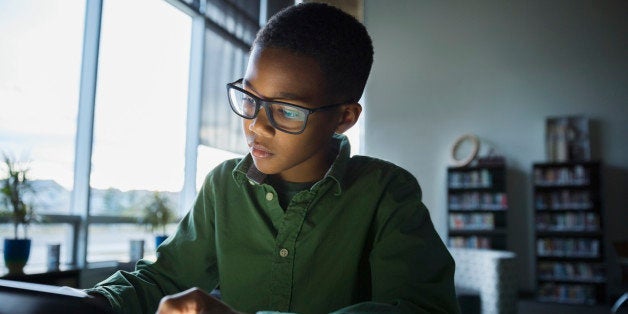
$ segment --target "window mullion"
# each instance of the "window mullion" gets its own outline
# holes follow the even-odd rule
[[[86,259],[89,217],[89,203],[90,183],[91,161],[93,138],[94,115],[100,34],[103,0],[86,0],[85,18],[80,86],[76,136],[74,172],[74,185],[71,198],[71,213],[78,215],[80,219],[78,232],[74,232],[72,247],[72,264],[82,268],[86,266]]]
[[[198,147],[200,143],[200,134],[203,80],[204,68],[205,32],[206,28],[204,16],[193,16],[192,25],[189,74],[188,99],[186,126],[185,168],[184,173],[184,183],[182,191],[180,194],[180,214],[189,208],[192,204],[196,194],[196,184],[197,162]],[[202,6],[205,1],[201,1]]]

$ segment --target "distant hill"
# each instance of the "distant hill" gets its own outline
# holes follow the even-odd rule
[[[55,181],[53,180],[32,180],[31,182],[33,189],[36,193],[35,198],[28,194],[25,198],[27,203],[31,203],[34,207],[37,213],[46,213],[59,212],[68,213],[71,195],[69,191]]]
[[[143,204],[155,191],[139,190],[122,191],[114,188],[108,189],[92,189],[90,196],[90,211],[92,215],[109,215],[132,216],[141,215]],[[71,199],[71,192],[53,180],[32,180],[33,190],[37,192],[34,197],[30,195],[25,196],[26,202],[33,205],[37,213],[42,214],[69,214],[70,203]],[[166,195],[175,209],[178,208],[178,197],[179,193],[159,191],[162,195]]]

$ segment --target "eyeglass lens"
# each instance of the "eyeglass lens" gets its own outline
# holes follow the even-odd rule
[[[264,108],[271,123],[274,127],[284,131],[293,132],[299,132],[304,129],[307,118],[307,112],[297,107],[286,104],[264,101],[254,98],[246,93],[234,88],[229,88],[229,98],[232,109],[239,115],[248,119],[252,119],[256,117],[260,109],[258,105]]]

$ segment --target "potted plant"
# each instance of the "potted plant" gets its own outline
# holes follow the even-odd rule
[[[155,234],[155,246],[156,248],[167,238],[166,229],[167,224],[174,221],[174,212],[167,196],[159,192],[155,192],[150,197],[144,209],[145,210],[144,215],[143,222],[149,226],[153,234]],[[156,232],[161,231],[161,234]]]
[[[27,176],[29,168],[26,163],[17,161],[6,154],[4,154],[1,166],[0,185],[0,208],[3,217],[7,217],[14,225],[14,237],[4,239],[4,260],[10,274],[19,274],[23,273],[23,269],[27,262],[30,254],[31,241],[28,237],[28,225],[35,219],[33,208],[25,202],[24,196],[29,193],[34,193],[31,183]],[[20,237],[20,225],[22,228],[22,237]]]

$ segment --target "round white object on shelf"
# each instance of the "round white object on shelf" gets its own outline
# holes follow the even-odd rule
[[[471,163],[476,157],[480,148],[480,142],[477,136],[473,134],[465,134],[460,137],[455,141],[451,151],[451,155],[454,166],[462,167],[467,165]],[[463,149],[466,156],[459,157],[459,155],[463,154]]]

